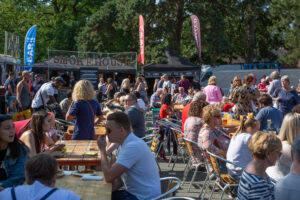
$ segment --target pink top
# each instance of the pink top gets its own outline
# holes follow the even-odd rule
[[[211,104],[220,103],[222,100],[222,96],[221,91],[219,87],[214,85],[208,85],[204,88],[203,92],[206,94],[206,101]]]

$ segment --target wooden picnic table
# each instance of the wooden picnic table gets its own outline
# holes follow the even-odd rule
[[[95,140],[101,135],[105,135],[106,131],[106,129],[104,125],[99,125],[101,126],[97,126],[93,127],[95,128]],[[66,140],[70,140],[72,138],[73,130],[74,132],[74,127],[73,125],[69,125],[67,130],[67,134],[65,138]]]
[[[181,104],[175,104],[174,106],[174,110],[177,111],[183,111],[181,110],[185,107]]]
[[[65,153],[61,152],[53,152],[54,157],[56,157],[57,162],[59,166],[97,166],[101,165],[101,161],[100,152],[98,148],[97,141],[95,140],[64,140],[60,141],[56,141],[58,142],[55,144],[60,144],[62,143],[66,145],[66,151]]]
[[[93,199],[102,200],[110,200],[111,198],[112,188],[112,184],[111,183],[107,183],[103,180],[101,181],[83,180],[79,179],[82,177],[73,176],[73,175],[68,176],[64,175],[66,176],[58,177],[56,180],[56,185],[54,185],[58,188],[65,189],[73,192],[77,194],[84,200],[95,200]],[[103,172],[97,172],[96,176],[103,176]]]
[[[228,120],[227,118],[227,123],[225,124],[223,123],[223,127],[226,128],[231,128],[238,127],[240,125],[240,121],[235,119]],[[225,118],[222,118],[222,121],[224,121]]]

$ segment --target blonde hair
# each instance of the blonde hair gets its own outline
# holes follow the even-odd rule
[[[216,76],[211,76],[208,81],[208,85],[217,85],[217,80]]]
[[[219,109],[216,107],[212,105],[208,105],[204,107],[203,110],[203,119],[206,124],[209,124],[214,117],[219,114],[221,115],[220,109]]]
[[[237,131],[235,132],[237,133],[241,133],[246,132],[246,129],[250,127],[253,128],[257,127],[256,126],[259,122],[259,121],[253,118],[247,118],[247,116],[242,116],[241,114],[241,120],[240,125]]]
[[[267,133],[260,131],[258,131],[253,135],[248,144],[248,147],[249,149],[252,153],[252,157],[258,159],[265,159],[266,155],[266,154],[277,151],[280,152],[282,149],[282,144],[280,140],[275,134],[271,133]]]
[[[126,79],[123,79],[121,86],[122,88],[126,89],[130,89],[130,82],[129,78],[124,78]]]
[[[233,80],[233,85],[236,86],[236,82],[239,81],[240,81],[241,84],[239,85],[242,85],[242,81],[240,77],[239,76],[235,76]]]
[[[72,95],[73,102],[74,101],[82,100],[86,101],[95,99],[95,92],[93,86],[90,81],[86,80],[81,80],[75,84],[74,89]]]
[[[288,113],[284,118],[282,124],[279,134],[280,135],[278,135],[281,141],[286,141],[291,145],[296,137],[300,134],[300,114],[296,113]]]

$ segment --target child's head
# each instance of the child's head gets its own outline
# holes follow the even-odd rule
[[[224,96],[222,99],[221,104],[225,105],[226,104],[230,104],[230,101],[228,97]]]
[[[47,113],[49,114],[51,121],[51,128],[52,130],[55,126],[55,114],[51,112]]]

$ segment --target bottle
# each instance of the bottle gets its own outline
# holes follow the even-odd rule
[[[267,122],[267,127],[268,125],[267,132],[270,133],[277,134],[277,131],[275,129],[271,128],[271,119],[268,119]]]

